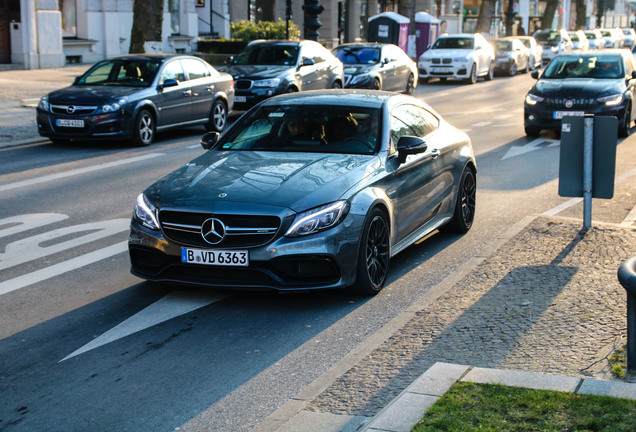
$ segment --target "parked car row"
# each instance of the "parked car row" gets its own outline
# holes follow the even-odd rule
[[[412,94],[417,83],[417,66],[398,46],[390,44],[368,43],[342,45],[334,49],[333,53],[316,42],[307,40],[299,41],[260,40],[252,42],[235,57],[230,58],[227,65],[217,69],[198,57],[172,54],[150,55],[127,55],[99,62],[75,80],[72,86],[50,93],[41,99],[37,112],[37,121],[40,134],[54,142],[65,142],[73,140],[110,140],[129,141],[138,146],[150,146],[159,130],[201,124],[211,131],[223,132],[231,110],[243,111],[274,95],[311,90],[350,88],[364,88],[389,90]]]

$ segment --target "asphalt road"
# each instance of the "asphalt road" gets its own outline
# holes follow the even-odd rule
[[[138,193],[152,182],[203,152],[197,141],[204,130],[195,128],[184,131],[165,133],[149,148],[140,149],[118,144],[38,144],[0,150],[0,286],[0,431],[153,431],[188,430],[249,431],[386,324],[492,242],[497,235],[529,214],[542,213],[568,200],[557,195],[559,142],[546,136],[533,141],[523,134],[523,97],[533,81],[528,74],[470,85],[449,81],[418,86],[416,92],[456,126],[467,131],[473,140],[478,162],[478,209],[474,228],[465,237],[438,233],[398,255],[392,262],[389,285],[375,298],[361,298],[341,291],[286,295],[187,289],[144,282],[130,274],[126,245],[128,222]]]

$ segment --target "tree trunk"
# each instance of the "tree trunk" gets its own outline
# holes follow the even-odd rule
[[[584,29],[587,25],[586,18],[586,14],[587,10],[586,6],[587,0],[576,0],[576,30]]]
[[[492,20],[495,14],[496,0],[483,0],[480,8],[479,15],[475,31],[478,33],[489,33],[490,31]]]
[[[415,0],[399,0],[398,7],[398,14],[402,15],[410,19],[409,34],[415,34],[415,19],[414,21],[415,15]]]
[[[161,49],[164,0],[134,0],[133,15],[133,23],[131,33],[131,41],[129,53],[138,53],[155,52]]]
[[[541,29],[551,29],[557,7],[559,6],[560,2],[559,0],[547,0],[545,9],[541,21]],[[557,27],[561,27],[558,24]]]

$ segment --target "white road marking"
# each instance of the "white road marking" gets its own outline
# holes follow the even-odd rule
[[[521,155],[532,151],[537,150],[542,147],[552,147],[560,144],[560,141],[558,140],[546,138],[538,138],[522,146],[512,146],[504,156],[502,160]]]
[[[620,224],[621,227],[630,227],[636,223],[636,206],[635,206]]]
[[[91,166],[66,171],[22,181],[1,185],[0,186],[0,192],[45,182],[78,175],[103,169],[105,169],[149,159],[160,156],[164,156],[164,153],[151,153],[144,155]]]
[[[473,127],[483,127],[492,124],[492,122],[490,121],[483,121],[485,122],[481,122],[475,123],[471,126]]]
[[[53,265],[37,271],[5,281],[0,283],[0,295],[5,294],[45,280],[76,269],[127,251],[128,245],[128,241],[124,241],[114,245]]]
[[[126,218],[115,219],[66,227],[51,231],[47,231],[41,234],[15,241],[7,245],[4,253],[0,253],[0,271],[5,269],[38,259],[94,241],[129,230],[130,220]],[[72,235],[76,237],[65,241],[53,243],[54,239],[65,239]],[[50,245],[42,247],[46,242]]]
[[[67,219],[68,215],[53,213],[38,213],[36,214],[27,214],[8,217],[0,220],[0,238],[26,231],[39,227],[48,225]]]
[[[494,118],[494,120],[501,120],[509,118],[513,116],[512,114],[503,114],[505,115],[501,115]]]
[[[192,291],[194,292],[174,292],[169,294],[113,328],[77,350],[65,357],[60,362],[140,331],[203,307],[221,300],[227,297],[226,295],[210,292]]]

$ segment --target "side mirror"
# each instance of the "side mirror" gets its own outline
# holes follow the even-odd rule
[[[81,77],[81,75],[77,76],[74,79],[73,83],[74,85],[78,83]]]
[[[303,58],[301,65],[298,67],[300,68],[304,66],[311,66],[315,64],[314,60],[309,58]]]
[[[404,163],[408,155],[424,153],[428,147],[426,143],[422,138],[413,136],[402,136],[398,141],[397,145],[398,155],[398,159],[400,163]]]
[[[387,57],[386,56],[383,60],[383,64],[388,64],[390,61],[391,60]]]
[[[168,79],[163,82],[163,84],[159,87],[164,88],[178,86],[179,84],[177,80],[175,79]]]
[[[212,148],[218,141],[220,138],[220,133],[216,132],[207,132],[201,137],[200,142],[201,145],[204,150],[208,150]]]
[[[230,56],[226,59],[225,64],[229,66],[233,62],[234,58],[234,56]]]
[[[537,70],[531,72],[531,77],[535,79],[539,79],[539,71]]]
[[[636,79],[636,70],[634,71],[632,71],[631,75],[631,79]]]

